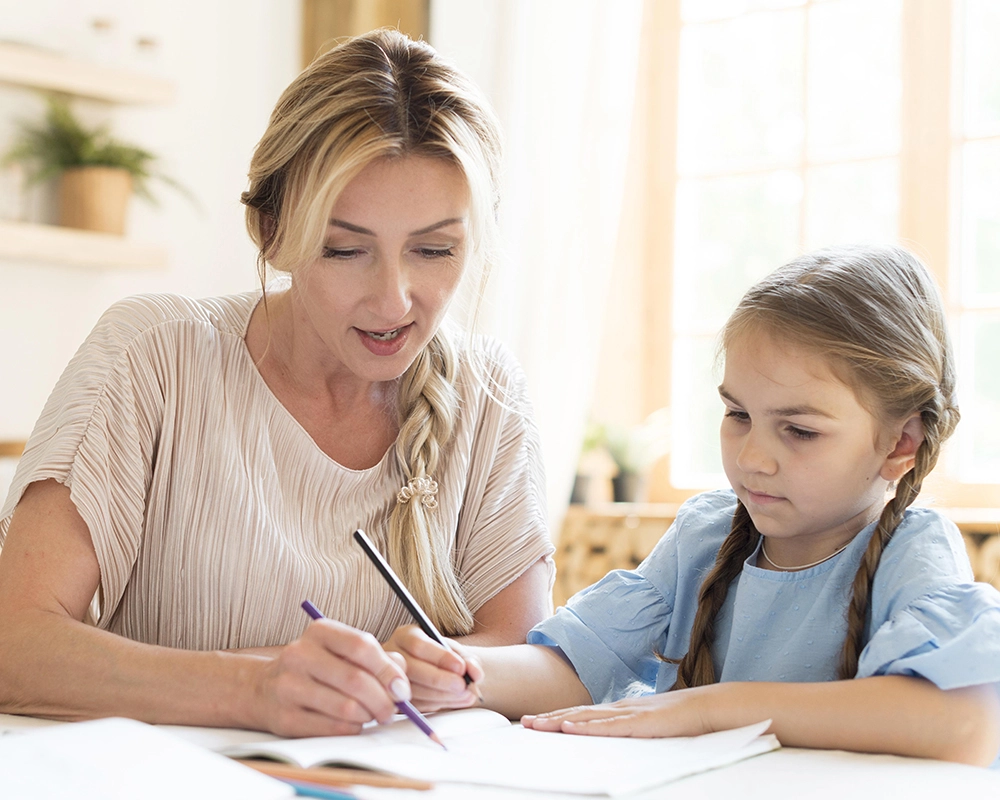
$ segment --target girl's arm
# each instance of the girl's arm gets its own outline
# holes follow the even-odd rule
[[[402,668],[370,635],[329,620],[314,621],[299,640],[284,647],[276,658],[237,652],[197,652],[143,644],[82,623],[100,580],[99,566],[89,531],[71,500],[69,489],[52,480],[30,484],[16,508],[0,558],[0,711],[65,719],[120,715],[153,722],[266,729],[284,735],[318,735],[356,732],[368,719],[388,720],[396,710],[388,686],[404,697],[410,690]]]
[[[751,724],[769,718],[773,721],[770,729],[784,746],[860,751],[939,759],[988,766],[1000,751],[1000,699],[994,686],[988,685],[944,691],[924,679],[900,676],[883,676],[817,683],[773,683],[739,682],[722,683],[595,706],[569,708],[523,719],[526,727],[591,735],[651,737],[694,735]]]

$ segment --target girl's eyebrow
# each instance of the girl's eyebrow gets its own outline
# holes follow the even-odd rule
[[[808,405],[793,406],[771,409],[766,412],[767,416],[785,417],[800,416],[818,416],[830,419],[835,419],[834,415],[821,409]],[[720,396],[737,406],[742,407],[741,403],[721,385],[718,388]]]
[[[367,236],[376,236],[375,232],[366,228],[335,218],[331,218],[328,222],[329,225]],[[442,220],[420,229],[411,232],[409,236],[417,236],[426,234],[442,227],[457,223],[465,223],[464,217],[455,217]]]

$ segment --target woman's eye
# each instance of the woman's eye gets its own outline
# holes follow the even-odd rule
[[[750,418],[749,414],[744,411],[739,411],[732,409],[726,409],[725,418],[729,418],[739,422],[749,422]]]
[[[793,437],[804,440],[811,440],[816,438],[819,434],[813,431],[809,431],[792,425],[788,425],[787,430]]]
[[[422,257],[428,259],[446,258],[454,255],[454,248],[452,247],[434,248],[426,247],[417,248],[416,252]]]
[[[328,259],[337,259],[346,260],[358,257],[363,251],[357,248],[337,248],[324,246],[323,251],[323,258]]]

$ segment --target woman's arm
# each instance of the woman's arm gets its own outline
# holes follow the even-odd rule
[[[121,715],[151,722],[240,727],[273,731],[285,735],[314,735],[356,732],[366,720],[388,720],[396,710],[388,686],[404,697],[410,691],[402,668],[370,635],[329,620],[312,623],[300,639],[282,649],[276,658],[237,652],[196,652],[138,643],[81,622],[100,582],[100,569],[89,531],[70,498],[69,489],[51,479],[29,485],[15,511],[0,558],[0,711],[65,719]]]
[[[651,737],[692,735],[733,728],[771,718],[771,730],[784,746],[838,749],[939,759],[981,765],[992,763],[1000,749],[1000,699],[995,688],[989,685],[944,691],[924,679],[900,676],[880,676],[860,679],[817,683],[778,683],[734,682],[717,684],[594,706],[570,708],[523,719],[527,727],[592,735]]]

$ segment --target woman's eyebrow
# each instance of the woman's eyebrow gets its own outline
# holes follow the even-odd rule
[[[368,236],[376,236],[375,232],[366,228],[336,218],[332,218],[327,221],[329,225],[341,228],[356,233]],[[442,220],[420,229],[411,232],[409,235],[414,236],[422,235],[452,224],[465,222],[465,217],[455,217]]]

